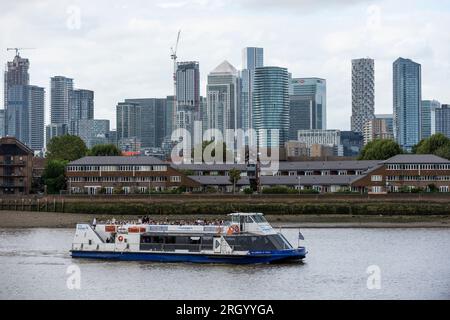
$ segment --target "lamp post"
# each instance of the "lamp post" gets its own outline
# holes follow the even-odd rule
[[[299,195],[301,195],[301,185],[300,180],[301,182],[300,177],[298,174],[298,185]]]

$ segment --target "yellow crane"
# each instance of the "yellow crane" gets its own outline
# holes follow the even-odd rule
[[[19,56],[19,50],[32,50],[37,48],[7,48],[7,51],[14,51],[16,52],[16,56]]]

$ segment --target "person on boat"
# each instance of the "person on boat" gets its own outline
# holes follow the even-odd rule
[[[95,216],[94,218],[92,224],[94,230],[95,230],[97,222]]]

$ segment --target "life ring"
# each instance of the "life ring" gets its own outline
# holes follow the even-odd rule
[[[240,229],[238,225],[233,225],[229,227],[227,231],[227,233],[228,235],[235,234],[240,232]]]
[[[118,239],[119,242],[122,242],[124,240],[123,236],[119,236]]]

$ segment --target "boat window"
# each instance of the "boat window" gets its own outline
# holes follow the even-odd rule
[[[246,216],[244,221],[246,222],[244,223],[253,223],[254,222],[251,216]]]
[[[252,216],[253,220],[257,223],[267,223],[267,221],[264,216],[260,215],[256,215]]]

